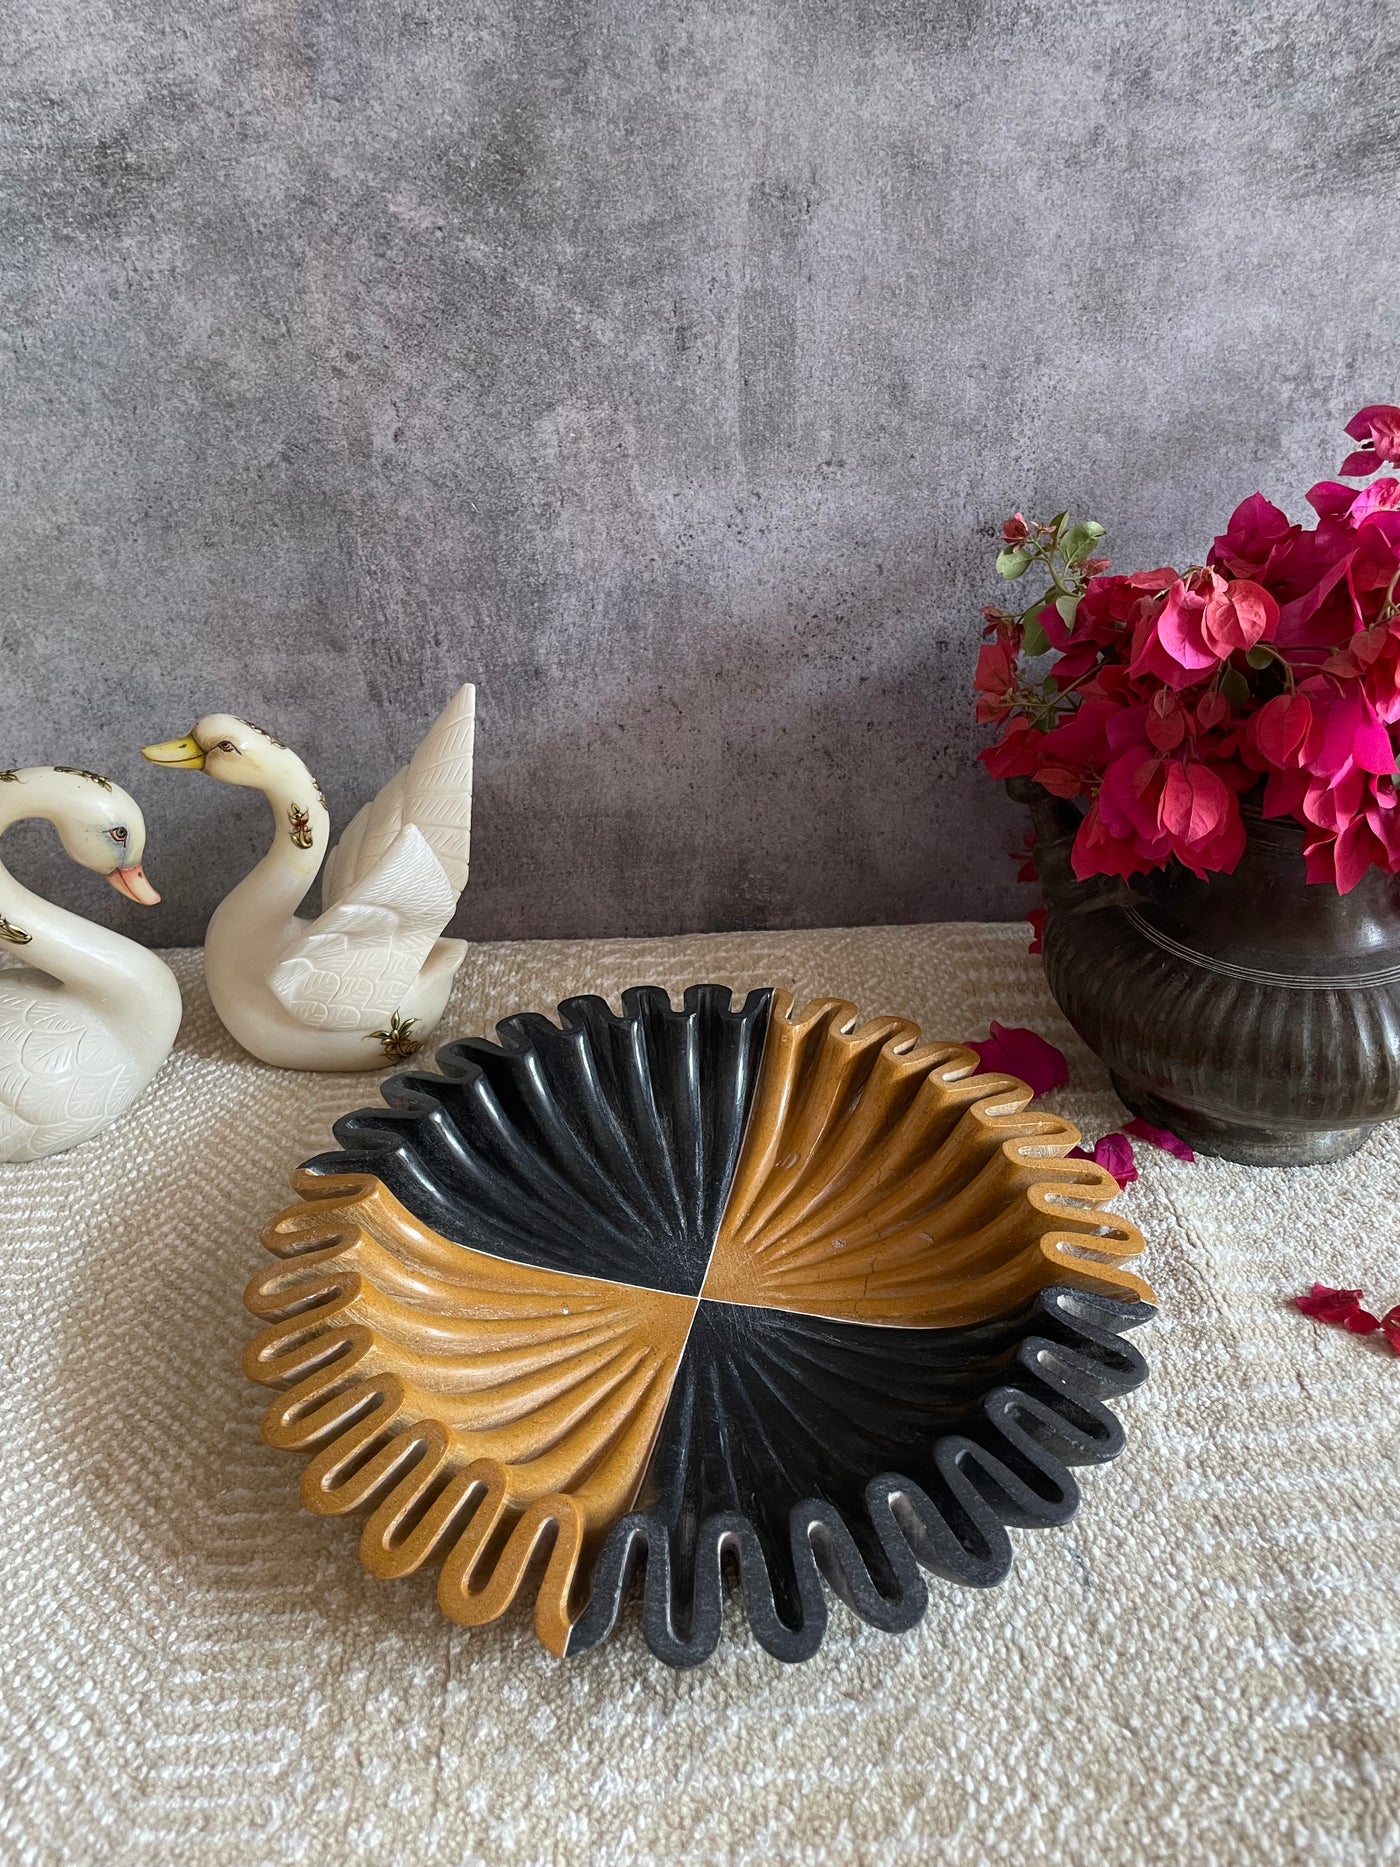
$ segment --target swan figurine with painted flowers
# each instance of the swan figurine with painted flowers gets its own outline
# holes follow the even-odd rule
[[[73,1147],[107,1128],[137,1099],[164,1063],[182,1018],[180,991],[171,970],[148,949],[33,894],[0,866],[0,953],[21,963],[0,968],[0,1162],[30,1162]],[[69,857],[105,877],[127,898],[146,905],[160,899],[142,871],[146,827],[132,797],[106,777],[76,768],[34,767],[0,771],[0,831],[28,818],[52,822]]]
[[[204,948],[207,985],[218,1015],[241,1046],[277,1067],[331,1071],[367,1070],[410,1055],[439,1021],[467,945],[441,937],[468,879],[475,689],[462,687],[427,734],[411,761],[354,817],[333,849],[325,797],[301,758],[270,733],[231,713],[207,714],[185,737],[146,747],[143,755],[156,765],[202,771],[220,782],[262,791],[272,810],[275,834],[269,852],[223,900],[208,923]],[[323,867],[321,914],[308,922],[295,912]]]

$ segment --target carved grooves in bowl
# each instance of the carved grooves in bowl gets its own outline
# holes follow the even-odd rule
[[[285,1212],[263,1235],[266,1246],[287,1261],[253,1279],[245,1299],[252,1313],[272,1322],[245,1351],[244,1370],[255,1381],[289,1388],[265,1415],[263,1435],[272,1445],[316,1453],[301,1482],[302,1503],[322,1515],[375,1506],[361,1538],[361,1559],[377,1576],[401,1576],[444,1556],[438,1595],[445,1613],[467,1625],[492,1620],[510,1604],[535,1554],[550,1551],[535,1603],[536,1629],[543,1644],[560,1653],[579,1604],[576,1585],[612,1523],[631,1504],[665,1408],[695,1309],[695,1300],[487,1256],[436,1236],[370,1175],[320,1177],[303,1171],[294,1180],[308,1201]]]
[[[611,1632],[629,1586],[644,1569],[642,1619],[646,1640],[657,1657],[677,1667],[701,1663],[719,1639],[725,1560],[737,1569],[748,1619],[760,1644],[781,1660],[800,1661],[817,1651],[828,1621],[822,1583],[871,1625],[890,1632],[912,1627],[928,1604],[922,1570],[961,1584],[988,1587],[1003,1579],[1013,1559],[1007,1529],[1064,1523],[1079,1506],[1071,1466],[1107,1462],[1123,1448],[1122,1428],[1102,1400],[1135,1388],[1147,1377],[1146,1363],[1118,1334],[1151,1318],[1153,1307],[1052,1287],[1006,1318],[960,1330],[873,1329],[769,1311],[703,1304],[637,1508],[616,1523],[594,1568],[589,1603],[568,1638],[569,1654],[594,1646]]]
[[[795,1015],[789,995],[775,992],[760,1078],[704,1292],[715,1300],[764,1304],[869,1322],[952,1326],[1002,1313],[1053,1281],[1150,1302],[1148,1287],[1122,1265],[1144,1248],[1136,1228],[1102,1209],[1120,1191],[1115,1180],[1095,1163],[1062,1158],[1081,1138],[1074,1126],[1048,1111],[1028,1108],[1032,1092],[1015,1077],[982,1072],[976,1053],[959,1044],[922,1040],[917,1025],[893,1017],[860,1023],[854,1005],[841,1000],[817,1000]]]
[[[467,1625],[495,1618],[531,1578],[538,1636],[555,1653],[591,1644],[611,1627],[626,1572],[649,1551],[644,1626],[656,1653],[690,1664],[713,1646],[722,1551],[735,1553],[759,1638],[784,1657],[803,1657],[822,1637],[817,1571],[877,1626],[907,1625],[924,1604],[914,1559],[965,1582],[996,1581],[1010,1559],[1004,1524],[1062,1520],[1077,1496],[1065,1465],[1113,1455],[1122,1439],[1097,1397],[1137,1384],[1142,1364],[1107,1335],[1147,1316],[1152,1293],[1122,1263],[1143,1248],[1136,1230],[1102,1208],[1117,1185],[1095,1164],[1062,1158],[1079,1136],[1010,1077],[980,1074],[974,1052],[924,1041],[906,1020],[861,1021],[845,1001],[821,1000],[797,1014],[785,992],[756,992],[736,1011],[723,987],[695,987],[678,1013],[655,987],[626,993],[621,1018],[598,999],[567,1000],[558,1027],[538,1016],[505,1020],[498,1046],[478,1040],[446,1046],[443,1076],[414,1072],[385,1084],[386,1109],[360,1110],[335,1124],[344,1151],[320,1156],[294,1182],[304,1195],[264,1235],[279,1263],[251,1284],[247,1304],[267,1325],[244,1358],[252,1379],[289,1390],[268,1410],[265,1437],[313,1455],[301,1495],[319,1513],[370,1508],[361,1556],[382,1577],[441,1561],[440,1603]]]
[[[423,1221],[462,1245],[559,1270],[578,1271],[698,1295],[742,1139],[774,994],[756,989],[737,1010],[726,987],[689,987],[679,1011],[659,987],[639,987],[623,993],[621,1017],[599,996],[577,996],[559,1005],[559,1025],[536,1013],[506,1018],[497,1027],[499,1043],[469,1038],[437,1051],[438,1074],[411,1072],[389,1079],[380,1090],[389,1107],[357,1110],[334,1124],[340,1150],[307,1163],[312,1171],[373,1171]]]

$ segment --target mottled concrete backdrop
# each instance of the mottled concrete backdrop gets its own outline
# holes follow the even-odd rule
[[[1007,509],[1073,506],[1102,518],[1121,566],[1201,554],[1218,518],[1255,485],[1292,501],[1339,460],[1338,425],[1356,405],[1400,393],[1395,9],[1343,0],[747,0],[193,0],[10,0],[3,66],[3,473],[0,761],[88,764],[130,783],[146,809],[162,908],[145,914],[64,863],[61,897],[158,941],[190,941],[266,835],[260,799],[141,766],[136,748],[220,707],[264,721],[309,757],[341,821],[409,754],[424,723],[463,677],[480,683],[477,842],[462,931],[497,936],[1017,915],[1023,906],[1006,856],[1015,816],[976,769],[967,688],[995,526]],[[5,848],[31,879],[53,861],[48,834],[16,832]]]

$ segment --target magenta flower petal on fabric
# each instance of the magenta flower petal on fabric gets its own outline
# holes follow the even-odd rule
[[[1068,1082],[1068,1065],[1063,1053],[1034,1031],[1019,1027],[1006,1027],[993,1020],[990,1024],[990,1038],[983,1040],[969,1041],[967,1047],[977,1054],[984,1070],[1003,1072],[1020,1078],[1039,1096]]]
[[[1126,1187],[1140,1177],[1135,1161],[1131,1144],[1126,1135],[1116,1132],[1101,1136],[1091,1152],[1080,1145],[1070,1149],[1065,1158],[1089,1160],[1103,1168],[1115,1178],[1121,1187]]]
[[[1140,1117],[1136,1117],[1123,1124],[1123,1132],[1127,1135],[1141,1140],[1186,1162],[1194,1162],[1196,1157],[1192,1149],[1170,1130],[1155,1125]]]
[[[1341,1327],[1351,1333],[1366,1335],[1382,1331],[1393,1348],[1400,1352],[1400,1307],[1387,1313],[1386,1318],[1379,1318],[1361,1306],[1363,1292],[1359,1289],[1334,1288],[1315,1282],[1310,1292],[1294,1299],[1295,1306],[1303,1313],[1320,1322]],[[1392,1321],[1396,1325],[1396,1336],[1392,1335]]]
[[[1293,1299],[1295,1306],[1305,1315],[1324,1323],[1345,1326],[1353,1315],[1368,1313],[1361,1310],[1362,1290],[1331,1287],[1314,1281],[1311,1291]],[[1368,1332],[1363,1326],[1362,1333]]]
[[[1358,1305],[1347,1313],[1342,1319],[1341,1326],[1350,1332],[1361,1334],[1369,1334],[1378,1331],[1381,1327],[1380,1319],[1373,1314]]]
[[[1121,1132],[1114,1132],[1102,1136],[1094,1146],[1093,1159],[1116,1179],[1120,1186],[1125,1186],[1139,1179],[1132,1145],[1127,1135]]]

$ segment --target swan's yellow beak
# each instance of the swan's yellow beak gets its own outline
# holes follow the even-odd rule
[[[154,764],[175,768],[204,769],[206,753],[191,734],[178,739],[146,746],[143,750],[143,757]]]

